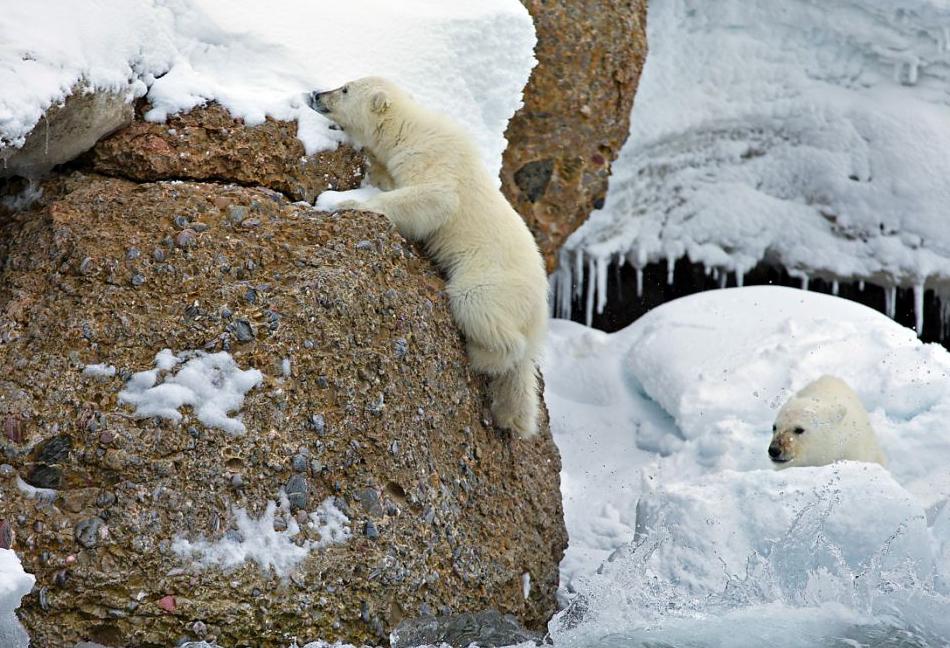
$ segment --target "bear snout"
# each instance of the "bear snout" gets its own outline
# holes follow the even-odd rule
[[[783,450],[779,443],[773,440],[768,449],[768,453],[771,460],[775,463],[784,463],[790,460],[784,454]]]
[[[324,96],[328,94],[328,92],[313,91],[306,95],[306,104],[312,109],[322,114],[326,114],[330,112],[324,101]]]

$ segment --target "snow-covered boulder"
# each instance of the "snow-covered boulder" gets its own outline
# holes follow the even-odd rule
[[[486,0],[476,3],[434,3],[427,0],[409,0],[395,4],[369,0],[312,3],[299,0],[285,0],[278,8],[246,0],[227,2],[191,0],[160,4],[139,0],[106,0],[87,6],[63,0],[39,0],[5,6],[0,19],[0,158],[13,154],[1,151],[21,148],[33,132],[46,144],[44,114],[76,91],[114,94],[127,103],[143,96],[149,103],[146,120],[162,122],[169,116],[215,101],[250,126],[263,123],[266,117],[299,123],[298,135],[308,155],[337,146],[341,134],[301,102],[301,93],[336,86],[352,78],[373,74],[391,77],[429,106],[453,115],[470,130],[489,167],[497,173],[505,145],[504,128],[520,104],[521,93],[533,65],[534,31],[530,15],[517,0]],[[73,150],[74,143],[52,140],[51,148]]]

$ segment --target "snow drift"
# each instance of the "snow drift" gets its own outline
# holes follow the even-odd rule
[[[741,287],[743,274],[762,261],[785,268],[794,275],[847,281],[868,280],[891,289],[888,308],[893,311],[893,286],[915,287],[921,303],[925,286],[950,295],[950,230],[944,225],[950,200],[950,61],[950,6],[940,0],[842,0],[832,3],[770,0],[744,1],[660,0],[650,3],[648,25],[650,50],[638,91],[630,136],[613,168],[605,204],[566,244],[557,278],[559,316],[568,316],[572,289],[589,276],[588,313],[606,304],[606,266],[611,262],[643,268],[647,263],[684,258],[721,273],[734,272]]]

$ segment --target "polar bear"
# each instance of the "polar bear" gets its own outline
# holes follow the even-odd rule
[[[857,394],[840,378],[824,375],[808,385],[791,397],[778,412],[768,453],[774,467],[779,469],[794,466],[821,466],[840,460],[852,460],[885,464],[886,459],[879,446],[865,409]]]
[[[542,256],[529,229],[503,196],[466,133],[448,117],[425,109],[394,84],[376,76],[350,82],[334,90],[310,93],[306,99],[309,106],[338,124],[369,156],[371,181],[384,191],[363,202],[343,201],[338,208],[368,210],[385,215],[404,237],[422,243],[447,278],[447,290],[454,319],[466,338],[468,356],[474,369],[491,377],[492,411],[497,424],[525,438],[536,434],[539,403],[537,362],[546,333],[548,284]]]

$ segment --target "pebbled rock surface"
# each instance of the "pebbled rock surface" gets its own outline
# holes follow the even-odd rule
[[[302,144],[297,138],[297,123],[269,119],[259,125],[249,126],[231,116],[219,104],[210,104],[170,118],[166,123],[155,123],[138,120],[130,126],[99,142],[82,163],[86,169],[107,175],[127,178],[141,182],[174,179],[223,181],[252,186],[259,185],[281,192],[293,199],[311,202],[325,189],[342,190],[357,188],[362,180],[364,161],[362,154],[347,146],[307,156]]]
[[[27,211],[0,211],[0,501],[0,520],[9,525],[15,550],[38,582],[18,613],[37,648],[68,646],[87,640],[107,646],[166,646],[185,640],[285,648],[293,637],[380,644],[403,618],[495,608],[538,630],[555,610],[558,564],[566,544],[559,489],[559,457],[545,421],[538,439],[512,440],[489,425],[484,380],[471,372],[437,271],[376,214],[347,212],[322,214],[269,189],[187,181],[143,183],[75,171],[46,181]],[[241,413],[247,432],[239,437],[201,425],[186,406],[180,424],[157,418],[137,419],[116,397],[130,373],[153,368],[154,355],[162,349],[230,351],[241,368],[261,370],[264,382],[247,394]],[[235,508],[258,519],[284,488],[299,511],[280,510],[273,525],[278,531],[329,499],[348,516],[352,539],[311,552],[284,578],[249,561],[227,571],[200,568],[171,549],[175,538],[216,540],[234,536]],[[89,362],[115,366],[115,376],[82,375]],[[319,540],[319,533],[303,525],[297,542]],[[521,586],[526,572],[532,585],[526,600]],[[152,128],[132,127],[146,141]]]
[[[549,273],[555,269],[557,251],[570,234],[586,220],[592,210],[603,205],[611,165],[628,136],[630,115],[646,51],[646,0],[522,0],[534,19],[538,41],[535,52],[538,62],[524,91],[524,104],[509,123],[506,135],[509,144],[504,155],[501,175],[503,191],[532,229],[545,257]]]

